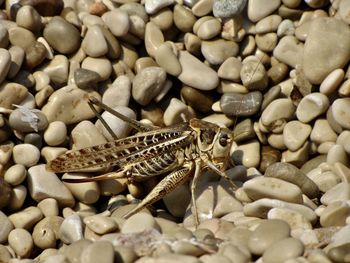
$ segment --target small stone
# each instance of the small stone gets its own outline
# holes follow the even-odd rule
[[[57,146],[65,142],[66,141],[67,133],[67,128],[64,122],[58,121],[53,121],[55,122],[51,122],[47,128],[44,133],[44,139],[47,144],[51,146]]]
[[[350,106],[350,99],[348,98],[338,98],[340,99],[336,99],[332,104],[331,110],[335,121],[343,128],[345,129],[349,129],[350,127],[350,122],[348,118],[348,109]]]
[[[262,62],[255,58],[257,57],[252,57],[252,59],[247,60],[247,59],[242,62],[242,66],[241,70],[240,75],[243,85],[247,87],[250,91],[258,90],[262,91],[263,90],[267,87],[268,83],[268,79],[266,71],[264,67],[261,63]]]
[[[170,75],[177,76],[181,73],[182,69],[177,57],[174,53],[172,49],[167,43],[162,43],[159,47],[155,52],[155,59],[158,65],[163,68],[166,72],[170,74]]]
[[[116,222],[113,218],[105,216],[99,215],[92,215],[94,216],[89,216],[84,218],[84,220],[83,220],[87,227],[88,227],[93,231],[96,233],[101,235],[115,231],[118,227],[117,223]]]
[[[8,205],[8,209],[9,209],[13,211],[17,211],[17,210],[21,209],[27,196],[27,188],[23,185],[17,185],[12,188],[12,190],[10,202]]]
[[[184,118],[190,120],[194,115],[193,111],[191,111],[189,107],[177,98],[172,98],[170,101],[169,105],[165,111],[163,117],[164,124],[168,126],[179,123],[183,122]]]
[[[327,252],[329,259],[333,261],[334,262],[346,262],[346,261],[349,256],[350,243],[346,243],[333,247]],[[328,261],[328,258],[327,259]]]
[[[19,212],[10,215],[9,218],[15,227],[16,228],[23,228],[29,231],[34,225],[42,219],[43,215],[40,209],[36,207],[31,206]]]
[[[302,64],[302,61],[304,49],[304,45],[300,42],[299,43],[298,39],[293,36],[284,36],[278,43],[273,52],[273,55],[280,61],[294,68],[298,67],[296,66]]]
[[[8,240],[10,247],[13,249],[17,256],[25,258],[29,257],[31,253],[34,246],[33,241],[31,235],[27,230],[23,229],[14,229],[9,233]]]
[[[46,198],[39,202],[37,206],[42,212],[45,217],[56,216],[58,216],[59,212],[58,202],[55,199],[51,198]]]
[[[176,4],[173,10],[173,18],[175,26],[181,31],[185,33],[188,32],[192,32],[193,25],[194,25],[197,19],[193,14],[190,9],[185,8],[183,5]]]
[[[154,14],[161,10],[162,9],[173,4],[176,1],[172,0],[146,0],[145,3],[145,9],[148,15],[149,14]]]
[[[20,184],[26,179],[27,173],[25,166],[22,164],[15,164],[8,168],[6,172],[5,173],[4,178],[6,182],[13,186],[19,185]]]
[[[221,78],[232,81],[237,82],[240,80],[240,73],[242,65],[242,63],[239,59],[234,57],[230,57],[223,62],[218,70],[218,76]]]
[[[311,126],[298,121],[289,121],[285,126],[283,130],[283,135],[284,143],[287,147],[289,150],[294,151],[298,150],[305,143],[309,136],[311,132]]]
[[[312,141],[318,143],[316,144],[320,144],[324,142],[334,142],[336,141],[338,136],[337,135],[333,130],[329,124],[327,120],[323,119],[317,119],[314,124],[314,126],[311,133],[310,138]]]
[[[260,109],[263,98],[261,92],[257,91],[253,91],[246,94],[232,93],[224,93],[221,98],[220,102],[220,106],[223,112],[228,116],[251,116],[257,113]]]
[[[247,1],[245,0],[234,1],[230,0],[214,0],[213,9],[213,13],[215,17],[223,18],[232,17],[240,14],[244,9],[246,5]]]
[[[74,71],[74,81],[77,86],[82,89],[86,89],[93,88],[97,87],[97,84],[100,79],[100,75],[94,71],[87,69],[80,68]]]
[[[128,32],[130,27],[130,23],[129,16],[127,12],[119,8],[117,8],[102,14],[102,18],[106,25],[112,33],[114,36],[118,37],[125,36]]]
[[[200,39],[205,40],[209,40],[220,34],[221,29],[221,25],[220,21],[214,18],[202,22],[198,27],[197,31],[197,35]]]
[[[2,244],[7,242],[8,236],[11,231],[14,227],[12,223],[6,215],[1,211],[0,212],[0,243]],[[0,258],[1,260],[1,256]]]
[[[104,263],[110,263],[114,262],[115,254],[120,255],[117,253],[115,253],[113,246],[111,242],[105,241],[98,241],[93,243],[86,248],[82,254],[81,259],[81,263],[93,263],[97,262]],[[100,252],[103,251],[103,253]]]
[[[124,75],[117,77],[112,84],[104,93],[102,97],[102,102],[108,106],[112,108],[114,108],[118,106],[128,106],[131,95],[131,83],[130,78]]]
[[[60,226],[59,231],[59,236],[62,241],[67,244],[70,244],[80,240],[83,239],[83,226],[82,221],[77,213],[75,213],[71,215],[67,217],[66,217]]]
[[[25,64],[28,68],[32,69],[36,67],[41,64],[44,60],[46,56],[47,51],[44,45],[41,43],[37,41],[33,41],[25,50]]]
[[[0,49],[0,83],[2,83],[5,79],[8,73],[9,73],[11,62],[11,55],[9,51],[5,49],[1,48]]]
[[[341,69],[336,69],[330,73],[322,82],[320,86],[320,92],[324,94],[329,96],[330,95],[337,90],[339,86],[342,82],[345,74],[343,70]]]
[[[347,166],[348,164],[349,166],[349,159],[345,150],[343,146],[334,144],[330,147],[327,154],[327,163],[330,164],[334,164],[338,162],[339,162]]]
[[[2,245],[0,245],[0,261],[5,262],[10,262],[11,258],[12,258],[11,254],[9,250],[6,246]]]
[[[67,262],[81,262],[81,260],[84,250],[90,246],[93,242],[89,240],[85,239],[81,239],[71,244],[61,251],[59,252],[62,254],[67,258]]]
[[[41,29],[43,24],[42,23],[40,14],[36,11],[36,9],[29,5],[23,5],[18,11],[16,15],[16,22],[18,26],[22,27],[34,32],[39,30]]]
[[[261,255],[272,245],[278,241],[289,237],[290,233],[290,227],[285,221],[272,219],[273,220],[265,220],[261,222],[258,226],[252,233],[248,241],[248,245],[249,249],[253,254],[257,255]]]
[[[45,165],[41,164],[32,167],[28,169],[28,189],[32,198],[38,202],[46,198],[53,198],[57,200],[61,207],[66,207],[64,206],[73,207],[75,200],[70,192],[54,173],[46,171]]]
[[[30,31],[24,28],[16,26],[8,29],[10,43],[14,46],[18,46],[24,49],[24,50],[28,47],[34,42],[36,41],[36,38],[34,34]]]
[[[106,143],[107,141],[105,137],[103,136],[99,130],[92,122],[88,121],[82,121],[72,130],[71,135],[73,143],[72,149],[81,149],[87,147],[93,146]]]
[[[106,58],[102,57],[96,58],[90,57],[86,57],[83,61],[81,65],[81,69],[86,69],[97,73],[100,76],[99,81],[103,81],[108,79],[110,76],[112,72],[112,66],[110,61]]]
[[[22,85],[15,83],[3,82],[5,83],[0,84],[0,106],[8,109],[12,109],[14,104],[18,105],[27,97],[28,93],[28,92],[27,88]]]
[[[268,248],[266,250],[264,253],[262,259],[263,257],[264,262],[269,263],[275,263],[284,262],[288,260],[289,259],[293,259],[297,258],[303,254],[304,250],[304,246],[302,242],[298,239],[294,238],[285,238],[285,239],[277,241],[277,242],[273,244]],[[285,251],[285,253],[281,253],[281,251]]]
[[[38,223],[35,225],[32,236],[33,238],[34,244],[42,249],[53,248],[57,247],[56,246],[56,242],[59,238],[59,230],[62,223],[64,219],[62,217],[56,216],[48,216],[43,219]]]
[[[105,55],[108,51],[108,45],[100,26],[96,25],[92,25],[94,26],[89,27],[87,32],[81,44],[81,47],[85,52],[88,56],[95,57],[99,57]]]
[[[281,23],[282,19],[279,15],[271,15],[269,16],[264,18],[259,21],[256,25],[256,31],[258,34],[262,34],[276,31],[277,30],[280,23]]]
[[[50,63],[46,65],[43,69],[44,72],[47,73],[50,78],[51,82],[55,83],[59,85],[63,85],[67,83],[69,71],[69,62],[67,57],[62,55],[56,55],[50,62]]]
[[[184,101],[190,106],[194,109],[204,113],[209,113],[211,110],[211,106],[213,105],[213,101],[211,97],[207,94],[203,92],[193,88],[187,86],[183,86],[181,89],[181,96]],[[198,101],[202,101],[199,105]]]
[[[320,216],[320,222],[322,227],[341,226],[345,226],[347,218],[350,214],[350,206],[344,201],[335,201],[327,206],[322,212]]]
[[[127,219],[124,223],[121,228],[121,233],[128,234],[140,232],[148,230],[157,230],[159,231],[160,229],[158,224],[153,217],[149,214],[141,212],[134,215]]]
[[[247,13],[248,11],[248,17],[252,22],[256,22],[267,16],[272,13],[280,6],[281,2],[281,0],[271,0],[273,1],[266,0],[260,1],[262,0],[253,0],[248,2],[248,8]]]
[[[70,54],[74,52],[79,48],[80,44],[80,32],[73,25],[69,23],[64,19],[58,16],[54,16],[50,21],[45,27],[43,33],[44,37],[50,45],[52,47],[60,53],[65,54]],[[64,39],[69,39],[69,41],[61,41]]]
[[[23,107],[19,107],[13,111],[12,112],[9,117],[9,123],[12,128],[20,132],[25,132],[23,133],[32,132],[36,132],[44,130],[48,125],[48,121],[45,115],[39,110],[31,110],[27,108]]]
[[[9,77],[7,78],[13,78],[16,76],[20,69],[23,63],[25,55],[24,49],[20,47],[16,46],[13,46],[8,49],[9,53],[10,51],[11,59],[11,63],[9,71],[7,76]],[[1,33],[1,27],[0,29],[0,35]]]
[[[306,229],[312,229],[312,226],[310,222],[300,213],[296,211],[293,211],[289,209],[281,208],[273,208],[268,212],[267,217],[269,219],[277,219],[282,220],[288,223],[292,231],[294,230],[301,229],[305,230]]]
[[[37,164],[40,158],[40,152],[38,148],[33,145],[29,144],[19,144],[14,146],[13,151],[13,159],[16,164],[21,164],[25,166],[25,167],[29,167],[33,166]]]
[[[309,122],[318,116],[324,113],[328,109],[329,105],[329,101],[328,97],[321,93],[316,93],[316,92],[305,96],[300,102],[296,110],[296,115],[298,119],[302,122],[307,123]],[[334,102],[333,104],[333,109],[334,107]]]
[[[321,203],[327,205],[329,205],[334,202],[339,201],[346,201],[350,199],[350,184],[346,182],[342,182],[337,184],[333,187],[325,192],[323,196],[321,198]]]
[[[236,56],[238,53],[239,49],[238,45],[234,42],[233,41],[229,41],[222,39],[218,39],[220,40],[204,41],[202,43],[201,50],[202,54],[204,57],[210,64],[215,65],[219,65],[223,63],[224,61],[230,57]]]
[[[237,165],[243,165],[247,167],[258,167],[258,166],[260,162],[260,144],[257,140],[253,140],[237,146],[233,144],[231,147],[230,151],[230,155],[233,162]]]

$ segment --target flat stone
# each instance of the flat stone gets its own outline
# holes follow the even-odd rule
[[[102,235],[107,233],[114,232],[118,227],[117,223],[116,222],[113,218],[105,216],[99,215],[92,215],[94,216],[89,216],[84,218],[84,220],[83,220],[87,227],[88,227],[93,231],[98,234]]]
[[[14,27],[9,29],[8,30],[10,43],[14,46],[18,46],[24,49],[24,50],[32,44],[36,39],[35,35],[30,31],[24,28],[20,27]]]
[[[298,150],[306,141],[311,133],[311,126],[307,124],[305,124],[299,121],[289,121],[285,126],[283,130],[283,135],[284,143],[287,147],[289,150],[294,151]]]
[[[260,1],[262,0],[254,0],[248,2],[248,17],[252,22],[256,22],[272,13],[280,6],[281,2],[280,0],[275,0],[271,1],[267,0]]]
[[[233,41],[229,41],[222,39],[218,39],[220,40],[204,41],[202,42],[201,51],[203,55],[208,62],[213,65],[219,65],[223,63],[224,61],[230,57],[235,57],[238,53],[239,49],[238,45],[234,42]]]
[[[302,122],[307,123],[309,122],[318,116],[324,113],[328,109],[329,105],[329,100],[327,96],[321,93],[319,93],[315,92],[305,96],[300,102],[296,110],[296,115],[298,119]]]
[[[303,62],[304,45],[300,42],[293,36],[284,36],[278,43],[274,50],[273,51],[273,55],[280,61],[294,68],[296,68],[297,65],[301,65]]]
[[[83,239],[83,226],[82,221],[77,213],[75,213],[65,218],[60,226],[59,231],[59,236],[62,241],[67,244],[70,244],[80,240]]]
[[[254,91],[246,94],[232,93],[224,93],[220,100],[220,106],[223,112],[228,116],[251,116],[257,113],[260,109],[263,97],[260,91]]]
[[[233,1],[231,0],[215,0],[213,6],[213,13],[215,17],[223,18],[232,17],[237,15],[241,13],[245,7],[247,2],[246,0]]]
[[[114,262],[115,254],[115,252],[113,246],[110,242],[106,241],[98,241],[93,243],[86,248],[82,254],[81,259],[81,263],[92,263],[96,262],[105,263],[109,263]],[[103,251],[103,253],[100,252]]]

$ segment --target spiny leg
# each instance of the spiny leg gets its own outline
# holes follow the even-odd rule
[[[192,203],[194,211],[194,216],[196,227],[200,224],[199,220],[197,208],[195,194],[196,187],[198,179],[200,175],[202,163],[202,160],[198,158],[198,159],[195,160],[195,171],[193,179],[191,185],[191,193]]]
[[[236,184],[234,184],[230,177],[224,172],[218,169],[213,163],[208,160],[205,160],[205,163],[209,169],[210,168],[213,171],[227,180],[230,184],[233,189],[233,190],[237,190],[238,188]]]
[[[89,97],[89,102],[91,105],[95,105],[102,108],[110,113],[126,122],[127,124],[135,129],[140,132],[153,131],[156,127],[150,125],[144,124],[135,120],[131,119],[116,111],[111,108],[105,104],[93,97]]]
[[[80,183],[89,182],[100,181],[110,179],[119,179],[123,178],[128,179],[127,175],[126,177],[125,175],[125,171],[123,170],[121,171],[117,171],[104,174],[96,176],[89,177],[83,178],[69,178],[61,179],[65,182],[72,183]]]
[[[185,182],[189,177],[193,169],[193,162],[188,162],[183,165],[183,167],[171,173],[161,180],[151,192],[133,209],[126,214],[123,218],[128,218],[141,210],[146,207],[163,198],[164,196],[172,191]]]

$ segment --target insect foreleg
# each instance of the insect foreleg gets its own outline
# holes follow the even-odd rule
[[[179,169],[171,173],[161,180],[151,192],[133,209],[126,214],[123,218],[128,218],[141,210],[146,207],[163,198],[164,196],[172,191],[182,184],[187,181],[194,167],[194,162],[187,162]]]
[[[196,187],[198,179],[199,178],[202,166],[202,160],[198,158],[198,159],[195,160],[195,171],[193,179],[191,185],[191,193],[192,203],[194,211],[194,217],[196,226],[198,226],[200,222],[199,221],[198,213],[197,208],[195,194]]]
[[[226,179],[230,184],[233,189],[233,190],[237,190],[238,188],[233,182],[229,176],[224,172],[218,169],[213,163],[208,160],[206,160],[205,163],[209,169],[210,169],[214,172]]]

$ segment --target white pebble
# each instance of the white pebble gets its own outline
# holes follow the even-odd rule
[[[38,163],[38,162],[40,158],[40,152],[38,148],[31,144],[27,144],[25,143],[23,144],[19,144],[14,146],[13,151],[13,159],[16,164],[21,164],[27,167],[29,167],[33,166]]]
[[[44,133],[44,139],[47,144],[51,146],[56,146],[61,144],[65,142],[67,135],[67,128],[64,122],[60,121],[53,121],[55,122],[51,122],[47,128]]]

